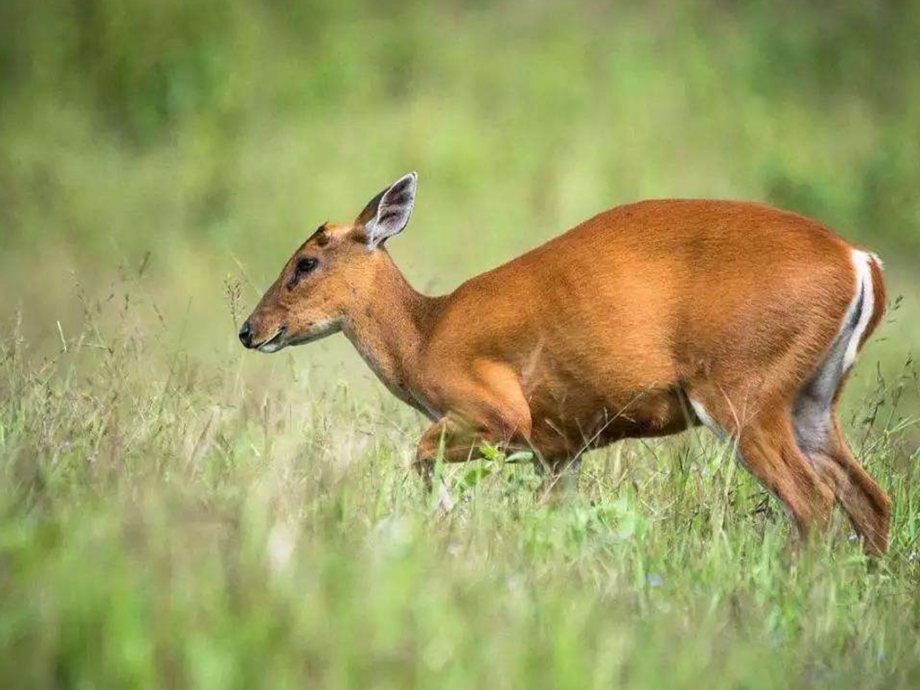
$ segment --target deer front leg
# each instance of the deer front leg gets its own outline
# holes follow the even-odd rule
[[[481,443],[486,442],[487,433],[474,431],[469,425],[449,414],[428,428],[419,442],[414,463],[414,467],[422,478],[429,494],[434,490],[434,469],[435,461],[439,457],[445,462],[462,462],[467,460]],[[443,481],[439,481],[437,488],[439,510],[448,511],[453,507],[453,501]]]
[[[560,503],[563,498],[576,493],[581,467],[581,459],[578,457],[573,459],[560,459],[552,460],[548,459],[542,462],[535,461],[534,466],[541,480],[540,484],[537,488],[535,498],[536,502],[540,505],[555,505]]]
[[[520,386],[519,379],[513,371],[501,365],[481,362],[472,364],[469,370],[449,376],[442,371],[444,379],[456,382],[445,395],[444,406],[450,411],[423,434],[418,446],[414,466],[423,478],[429,490],[433,489],[433,475],[434,463],[438,458],[447,463],[463,462],[473,457],[479,447],[485,444],[502,447],[506,450],[530,449],[531,420],[529,407]],[[438,488],[441,507],[450,502],[445,488],[442,484]],[[469,376],[470,371],[476,374],[474,378]]]
[[[484,445],[500,447],[505,451],[530,450],[530,445],[519,435],[503,429],[479,427],[453,414],[449,414],[430,427],[423,435],[418,445],[414,467],[423,479],[429,493],[437,487],[439,508],[449,510],[453,504],[444,482],[439,482],[438,486],[434,487],[434,466],[437,458],[446,463],[464,462],[476,457],[477,449]]]

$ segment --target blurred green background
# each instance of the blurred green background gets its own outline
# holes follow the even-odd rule
[[[914,2],[672,2],[424,1],[170,0],[5,0],[0,7],[0,306],[4,317],[21,305],[26,332],[50,344],[79,326],[74,284],[91,295],[105,293],[119,270],[144,271],[146,288],[169,325],[193,324],[186,347],[236,347],[224,297],[226,279],[244,283],[242,310],[251,305],[302,238],[325,219],[348,221],[377,190],[409,169],[420,171],[420,197],[411,229],[390,248],[420,290],[448,290],[469,274],[498,264],[605,208],[646,197],[718,197],[762,200],[815,217],[849,238],[868,244],[886,259],[892,295],[907,295],[906,312],[884,334],[901,340],[889,355],[899,360],[918,331],[909,326],[920,242],[920,15]]]
[[[325,0],[0,0],[0,425],[0,687],[384,688],[835,688],[920,688],[920,496],[917,380],[910,354],[920,345],[920,1],[554,2],[547,0]],[[701,431],[655,442],[624,443],[588,455],[578,493],[556,510],[535,503],[531,468],[505,466],[500,456],[446,472],[459,506],[436,519],[408,465],[424,421],[385,392],[342,336],[269,358],[242,351],[236,328],[294,248],[324,220],[349,221],[377,191],[410,169],[420,172],[419,195],[411,225],[389,248],[418,290],[444,292],[610,206],[650,197],[713,197],[760,200],[815,217],[884,258],[892,307],[848,386],[844,427],[855,453],[895,501],[891,553],[877,562],[865,561],[842,519],[814,552],[799,553],[777,505],[730,460],[731,450]]]

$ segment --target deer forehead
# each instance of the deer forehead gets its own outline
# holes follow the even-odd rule
[[[321,251],[327,251],[343,244],[353,231],[353,226],[349,225],[342,225],[328,222],[319,226],[298,248],[291,257],[290,261],[293,261],[306,252],[307,254],[310,250]]]

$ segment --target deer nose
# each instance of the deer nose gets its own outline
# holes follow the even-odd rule
[[[253,335],[252,334],[252,329],[249,321],[247,320],[243,325],[239,333],[239,338],[242,344],[247,348],[251,348]]]

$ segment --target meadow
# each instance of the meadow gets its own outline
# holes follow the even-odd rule
[[[0,475],[0,687],[261,688],[697,688],[914,688],[920,684],[920,450],[920,386],[912,357],[920,342],[917,254],[920,249],[920,60],[918,3],[716,3],[395,2],[10,0],[0,5]],[[388,395],[342,337],[268,357],[244,352],[236,329],[292,250],[324,220],[348,221],[384,185],[413,168],[421,174],[412,225],[389,248],[413,284],[427,293],[443,292],[607,207],[650,196],[759,199],[812,216],[882,254],[891,298],[886,322],[864,352],[845,398],[844,427],[855,453],[895,500],[891,551],[879,560],[866,559],[841,515],[825,541],[800,548],[776,503],[731,460],[731,448],[702,430],[651,442],[629,442],[588,455],[577,492],[553,507],[536,503],[534,469],[497,454],[444,471],[457,505],[447,516],[434,512],[409,464],[424,420]]]

